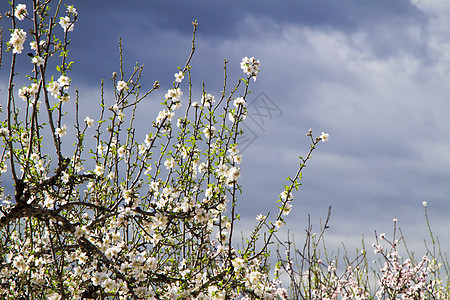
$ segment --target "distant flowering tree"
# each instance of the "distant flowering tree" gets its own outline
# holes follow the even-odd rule
[[[305,244],[302,248],[295,248],[290,240],[280,244],[280,248],[285,250],[285,256],[278,250],[279,261],[275,268],[277,274],[288,276],[292,299],[341,299],[345,300],[392,299],[407,299],[411,300],[428,299],[435,299],[446,300],[450,299],[450,279],[449,274],[450,266],[446,257],[440,250],[439,243],[431,231],[426,210],[426,202],[422,202],[425,208],[425,215],[433,247],[426,246],[427,253],[417,260],[414,253],[407,248],[404,236],[397,237],[399,229],[397,225],[398,220],[394,219],[394,230],[392,240],[388,240],[383,232],[372,245],[375,260],[369,262],[370,256],[363,241],[361,250],[356,252],[356,256],[352,258],[346,250],[338,267],[339,256],[334,256],[328,252],[325,246],[324,233],[328,227],[331,209],[321,230],[318,234],[312,233],[312,227],[309,223]],[[401,251],[405,254],[405,259],[400,255]]]
[[[53,8],[50,1],[29,0],[30,4],[17,4],[12,0],[9,16],[12,25],[8,48],[12,53],[7,97],[2,108],[0,170],[2,174],[0,227],[0,295],[5,299],[287,299],[287,292],[278,281],[269,279],[269,246],[292,206],[293,190],[298,188],[302,170],[319,142],[328,140],[328,133],[314,139],[310,129],[311,147],[305,158],[301,158],[298,171],[280,195],[278,211],[271,219],[259,214],[257,225],[240,252],[234,247],[233,236],[239,216],[236,211],[240,194],[241,160],[237,138],[242,133],[240,125],[247,115],[246,104],[250,79],[256,80],[260,70],[260,61],[245,56],[240,65],[247,77],[238,80],[234,88],[228,89],[226,60],[223,90],[214,96],[203,84],[201,99],[193,99],[190,62],[194,52],[197,23],[193,22],[192,50],[185,65],[174,74],[174,81],[162,100],[162,109],[145,130],[145,139],[140,140],[136,123],[136,113],[141,102],[161,86],[157,81],[149,91],[141,92],[142,66],[137,65],[132,74],[126,77],[120,60],[120,70],[113,74],[110,87],[102,83],[97,116],[80,116],[79,103],[84,103],[77,90],[72,90],[70,73],[73,62],[69,60],[69,33],[75,29],[78,13],[74,6],[62,6],[60,0]],[[28,45],[32,50],[30,65],[33,71],[19,79],[27,78],[29,83],[17,88],[16,62],[30,60],[28,56],[21,54]],[[180,86],[187,77],[189,83],[183,93]],[[104,96],[105,90],[113,93],[112,99]]]

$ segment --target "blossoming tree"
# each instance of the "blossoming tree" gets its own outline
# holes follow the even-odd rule
[[[241,196],[239,181],[241,156],[237,139],[242,132],[240,126],[246,115],[246,103],[251,81],[257,79],[260,63],[254,58],[245,57],[240,64],[245,76],[229,89],[226,61],[223,90],[214,95],[203,85],[200,99],[193,98],[190,62],[195,49],[195,34],[197,25],[194,21],[192,49],[186,63],[174,76],[173,86],[165,94],[161,110],[144,134],[146,139],[139,140],[135,123],[137,110],[141,102],[161,86],[156,81],[151,90],[142,92],[141,81],[142,66],[137,65],[132,74],[126,77],[121,64],[118,73],[113,73],[110,86],[102,83],[97,116],[80,116],[78,104],[84,101],[71,86],[71,67],[73,62],[69,60],[69,35],[75,28],[78,14],[74,6],[63,6],[60,0],[51,8],[52,1],[31,0],[26,4],[17,4],[12,0],[9,16],[12,24],[8,50],[12,52],[7,97],[2,108],[0,167],[3,181],[1,188],[3,204],[0,210],[0,294],[9,299],[255,299],[287,299],[287,293],[278,280],[269,279],[269,246],[278,227],[284,224],[283,216],[290,212],[293,190],[298,188],[301,172],[317,144],[328,139],[326,132],[316,138],[308,131],[311,147],[305,158],[300,158],[300,167],[278,198],[279,206],[272,219],[261,215],[242,250],[236,251],[233,234],[239,217],[235,209]],[[24,76],[16,72],[17,61],[28,61],[33,68],[31,73]],[[17,76],[30,82],[16,89]],[[31,59],[22,53],[28,46],[32,49]],[[180,85],[187,80],[188,84],[184,95]],[[112,91],[113,97],[105,97],[104,91]],[[24,24],[33,24],[27,30]]]

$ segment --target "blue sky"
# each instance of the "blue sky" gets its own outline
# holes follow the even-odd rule
[[[82,92],[81,103],[89,107],[98,97],[100,80],[110,78],[112,72],[118,70],[118,38],[123,37],[125,69],[129,72],[136,62],[145,64],[143,82],[149,87],[158,79],[164,90],[170,87],[177,67],[185,62],[190,49],[193,19],[198,19],[197,51],[192,62],[195,86],[200,89],[202,80],[206,81],[209,92],[218,94],[221,88],[223,59],[228,58],[230,77],[243,76],[238,64],[243,56],[253,56],[260,60],[262,72],[253,86],[249,101],[261,106],[260,92],[264,92],[265,99],[277,107],[277,113],[265,119],[262,128],[249,118],[246,124],[258,137],[245,149],[242,166],[244,191],[240,208],[244,225],[253,223],[256,215],[275,209],[278,195],[283,189],[285,177],[294,175],[298,165],[298,156],[306,154],[309,146],[305,133],[312,127],[315,136],[326,130],[330,135],[330,141],[319,146],[304,173],[303,185],[296,195],[287,226],[301,241],[309,213],[316,227],[326,216],[328,206],[333,205],[331,224],[327,237],[333,247],[342,242],[350,248],[358,246],[363,233],[370,248],[374,231],[391,233],[392,219],[397,217],[410,245],[422,252],[423,239],[427,237],[422,201],[427,201],[432,228],[440,235],[444,250],[450,250],[450,240],[446,239],[450,225],[450,98],[450,34],[450,3],[442,0],[325,1],[129,1],[99,0],[65,2],[75,5],[80,15],[72,36],[71,53],[74,63],[72,81]],[[142,114],[156,116],[158,107],[148,104]],[[7,68],[3,66],[0,77],[4,91]],[[4,1],[0,6],[3,13],[7,8]]]

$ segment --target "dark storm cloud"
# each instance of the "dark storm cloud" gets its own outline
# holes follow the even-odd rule
[[[99,1],[79,1],[74,3],[79,13],[79,19],[75,26],[76,30],[70,34],[72,40],[71,51],[75,61],[74,72],[83,73],[82,81],[91,84],[109,76],[118,66],[118,37],[124,37],[124,55],[126,62],[133,64],[138,61],[148,63],[152,60],[152,69],[164,73],[170,72],[185,59],[189,46],[192,30],[191,21],[199,19],[198,40],[213,43],[259,34],[257,39],[264,40],[270,35],[280,34],[285,26],[293,26],[338,31],[350,34],[357,32],[364,32],[372,37],[369,41],[372,45],[372,50],[375,55],[388,57],[410,52],[425,56],[427,51],[418,43],[418,39],[426,38],[426,19],[421,11],[407,0],[395,1],[336,1],[332,0],[312,1],[227,1],[220,2],[204,1],[149,1],[139,0],[126,2],[115,0],[103,0]],[[258,20],[258,28],[252,28],[248,23],[249,19]],[[8,10],[5,0],[0,6],[2,11]],[[404,28],[415,28],[412,32]],[[157,75],[151,71],[151,75]]]
[[[145,23],[150,22],[158,29],[173,29],[183,31],[189,35],[190,31],[184,26],[195,19],[205,24],[204,32],[213,36],[226,37],[238,34],[242,29],[242,20],[249,15],[264,18],[268,18],[278,25],[289,24],[316,27],[329,27],[346,31],[354,31],[362,27],[370,26],[388,21],[395,20],[399,23],[408,23],[421,21],[425,19],[421,11],[407,0],[393,1],[386,0],[380,1],[338,1],[330,0],[308,1],[226,1],[222,2],[202,1],[184,1],[180,0],[167,2],[161,1],[129,1],[126,6],[122,1],[98,1],[80,2],[76,4],[80,12],[95,15],[100,22],[113,23],[124,17],[123,25],[139,22]],[[116,18],[112,17],[111,12],[117,14]],[[104,16],[113,18],[104,20]]]

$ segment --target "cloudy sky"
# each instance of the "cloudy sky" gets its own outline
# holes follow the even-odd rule
[[[342,242],[349,248],[358,246],[363,233],[370,248],[374,231],[392,233],[392,218],[397,218],[409,244],[415,246],[417,252],[423,253],[423,239],[427,237],[422,201],[427,201],[432,228],[440,237],[443,248],[449,252],[450,204],[450,2],[442,0],[396,0],[238,1],[135,1],[98,0],[65,2],[76,6],[79,16],[72,35],[71,54],[75,63],[72,74],[73,82],[82,92],[81,103],[88,107],[97,100],[99,82],[118,70],[118,38],[123,37],[125,69],[131,70],[136,62],[145,64],[143,82],[150,86],[158,79],[164,89],[170,87],[177,67],[184,64],[190,49],[193,20],[198,19],[197,51],[193,60],[194,85],[200,90],[202,80],[206,81],[209,92],[218,95],[221,88],[223,58],[229,59],[230,79],[242,76],[239,63],[243,56],[253,56],[261,61],[261,74],[252,86],[250,116],[245,122],[253,141],[245,147],[242,180],[244,191],[240,208],[244,224],[252,223],[257,214],[273,210],[286,178],[295,174],[299,156],[307,153],[309,146],[305,133],[311,128],[316,136],[323,131],[330,133],[330,142],[320,144],[304,173],[303,185],[296,195],[287,225],[301,242],[309,213],[317,230],[320,219],[326,218],[328,206],[332,205],[332,216],[327,238],[333,247]],[[140,112],[155,117],[156,108]],[[1,77],[3,83],[8,69],[3,67]],[[0,4],[3,13],[7,8],[4,1]]]

